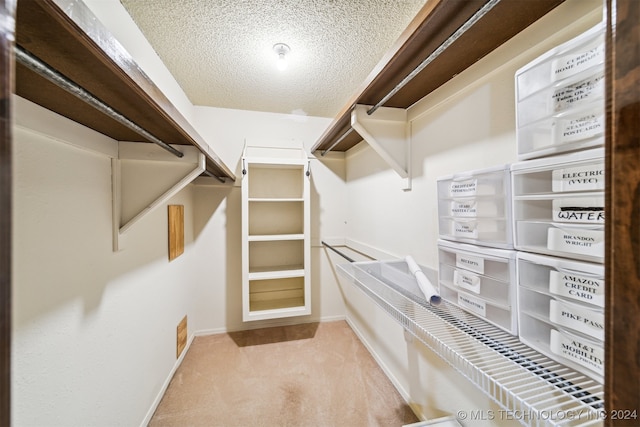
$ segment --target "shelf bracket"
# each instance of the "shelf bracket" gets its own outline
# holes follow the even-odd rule
[[[112,208],[113,230],[113,252],[122,251],[126,245],[126,239],[132,227],[144,217],[161,206],[205,171],[205,157],[197,148],[190,146],[178,146],[185,156],[179,158],[153,144],[130,142],[118,142],[118,157],[111,160],[112,175]]]
[[[410,151],[410,124],[407,118],[407,111],[401,108],[381,107],[372,114],[367,114],[370,106],[357,104],[351,112],[351,126],[393,169],[402,179],[402,190],[411,190]]]

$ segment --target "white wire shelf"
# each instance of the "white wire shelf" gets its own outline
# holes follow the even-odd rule
[[[518,338],[507,333],[483,320],[444,301],[439,307],[432,306],[425,300],[403,261],[371,261],[337,265],[339,273],[350,280],[411,334],[441,357],[524,425],[534,427],[547,427],[551,426],[576,427],[599,426],[603,424],[604,398],[603,386],[594,380],[552,360],[520,342]]]

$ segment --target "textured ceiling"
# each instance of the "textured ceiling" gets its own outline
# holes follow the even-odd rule
[[[194,105],[329,117],[335,117],[423,5],[426,0],[120,0]],[[276,68],[276,55],[272,49],[273,45],[282,42],[291,46],[287,70],[281,71]]]

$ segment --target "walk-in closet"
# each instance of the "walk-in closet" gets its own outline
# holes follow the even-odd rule
[[[251,2],[142,0],[2,0],[2,116],[0,132],[0,426],[438,426],[442,427],[541,426],[640,426],[640,191],[640,2],[636,0],[292,0]]]

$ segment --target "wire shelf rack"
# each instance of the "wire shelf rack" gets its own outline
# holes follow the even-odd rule
[[[373,261],[337,265],[339,273],[350,280],[411,334],[441,357],[503,408],[506,416],[519,421],[525,426],[538,427],[558,426],[569,427],[599,426],[603,424],[604,398],[603,386],[591,378],[556,362],[525,345],[513,336],[477,317],[464,311],[445,301],[437,307],[431,306],[416,290],[415,280],[403,268],[403,261]]]

